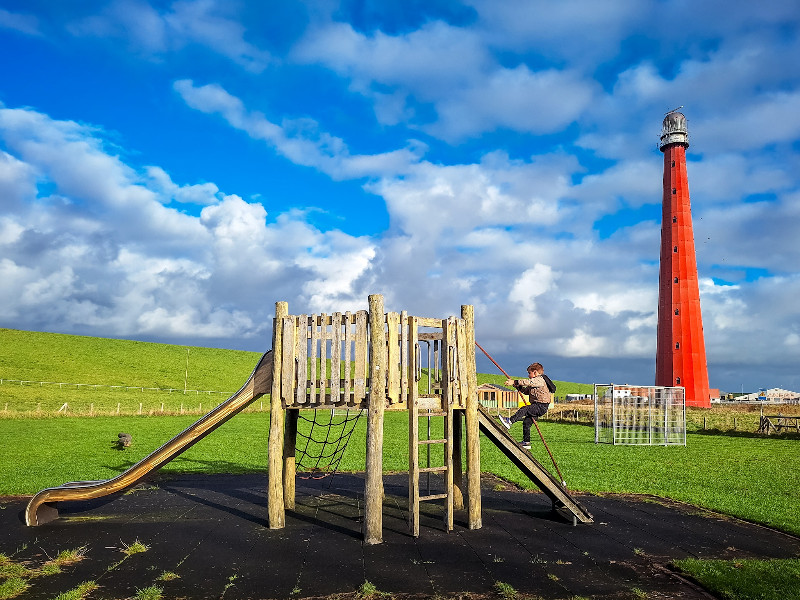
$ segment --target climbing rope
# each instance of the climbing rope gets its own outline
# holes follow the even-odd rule
[[[566,488],[566,483],[554,457],[541,432],[536,419],[534,417],[533,422],[546,450],[548,453],[555,469],[563,486]],[[507,379],[511,379],[510,375],[504,370],[500,366],[476,340],[475,344],[498,369],[505,375]],[[521,397],[522,395],[517,389],[517,392]]]
[[[304,439],[305,443],[300,450],[301,443],[297,444],[296,466],[307,471],[303,473],[298,473],[298,477],[305,479],[320,479],[336,473],[354,429],[363,411],[359,409],[352,414],[348,408],[341,419],[337,419],[333,410],[314,410],[312,419],[307,417],[299,410],[298,420],[309,423],[308,434],[302,431],[307,428],[298,426],[297,434],[298,440]],[[327,414],[327,420],[321,418],[321,414]]]

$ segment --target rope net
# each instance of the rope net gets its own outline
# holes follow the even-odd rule
[[[320,479],[336,473],[355,427],[364,410],[347,410],[341,413],[331,410],[314,410],[311,418],[299,411],[298,419],[296,455],[297,476],[304,479]],[[300,422],[306,424],[301,427]]]

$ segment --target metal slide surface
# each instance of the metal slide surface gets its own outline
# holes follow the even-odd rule
[[[271,391],[272,377],[272,350],[263,355],[247,381],[236,393],[205,415],[192,425],[146,457],[122,473],[108,480],[74,482],[66,483],[58,487],[41,490],[28,503],[25,513],[25,519],[28,526],[40,525],[58,518],[58,510],[53,503],[61,501],[89,500],[120,492],[137,483],[143,478],[166,464],[231,418],[262,395]]]
[[[554,477],[527,451],[522,448],[503,425],[482,406],[479,406],[478,418],[480,430],[528,477],[551,499],[560,512],[564,512],[583,523],[593,523],[593,516],[572,497],[561,483]]]

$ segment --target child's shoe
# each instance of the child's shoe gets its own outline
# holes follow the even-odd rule
[[[511,425],[512,425],[510,420],[507,416],[499,415],[498,417],[500,421],[506,428],[510,430]]]
[[[522,442],[522,445],[523,449],[530,450],[531,448],[531,443],[529,442]]]

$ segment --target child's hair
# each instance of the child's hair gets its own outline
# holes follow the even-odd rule
[[[541,363],[535,362],[528,366],[527,369],[528,372],[535,370],[543,373],[544,371],[543,367]]]

